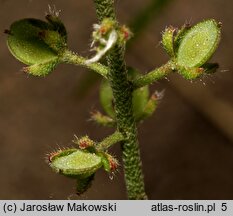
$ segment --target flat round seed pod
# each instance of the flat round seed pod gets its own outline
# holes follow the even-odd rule
[[[67,176],[74,177],[80,177],[85,178],[96,172],[96,170],[100,168],[102,165],[101,157],[100,157],[95,154],[80,150],[76,149],[78,150],[66,150],[57,155],[51,160],[50,165],[55,171]]]
[[[184,35],[182,40],[178,49],[177,58],[177,64],[184,67],[189,67],[189,68],[202,66],[202,65],[210,59],[217,47],[219,43],[220,39],[220,26],[215,20],[211,19],[199,23],[188,30],[186,34]]]
[[[45,32],[50,29],[50,25],[44,21],[28,18],[30,19],[24,19],[14,22],[10,27],[10,28],[7,40],[7,44],[10,51],[18,60],[28,65],[38,64],[46,62],[52,61],[58,58],[57,54],[43,39]]]
[[[113,101],[113,95],[111,87],[109,83],[106,79],[103,79],[100,86],[100,90],[99,94],[100,100],[101,105],[104,110],[110,117],[114,118],[115,116],[115,114],[113,106],[114,106]]]
[[[136,119],[142,114],[144,110],[146,105],[147,105],[149,98],[149,88],[148,86],[144,86],[142,87],[137,89],[133,91],[132,103],[133,105],[133,112],[134,116]],[[132,79],[137,77],[140,76],[139,72],[135,70],[131,69],[129,69],[129,77]]]

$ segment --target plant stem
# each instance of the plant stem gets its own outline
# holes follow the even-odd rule
[[[96,150],[101,151],[105,151],[114,144],[118,142],[120,142],[124,140],[124,136],[119,131],[115,131],[113,134],[107,137],[103,140],[96,146]]]
[[[97,17],[101,23],[101,20],[102,22],[103,18],[113,18],[111,19],[116,20],[115,10],[114,9],[114,0],[94,0],[96,11]]]
[[[108,76],[113,93],[115,107],[116,119],[118,131],[124,135],[125,139],[122,143],[124,170],[127,191],[129,199],[147,199],[144,187],[144,181],[142,172],[142,168],[139,149],[139,145],[137,137],[137,130],[135,120],[133,116],[132,103],[132,93],[133,89],[130,83],[127,78],[127,73],[126,66],[124,60],[125,47],[118,42],[112,49],[108,55],[107,58],[108,65],[110,69]],[[103,18],[108,17],[115,19],[114,4],[114,0],[94,0],[99,21],[101,22]]]
[[[147,85],[151,84],[156,81],[162,78],[163,78],[174,70],[175,70],[175,65],[172,61],[168,61],[167,63],[160,67],[146,74],[139,77],[133,81],[133,88],[136,89],[144,86]]]
[[[68,50],[66,50],[63,54],[62,59],[61,59],[63,63],[79,65],[92,70],[98,73],[104,77],[107,78],[107,75],[109,71],[109,68],[106,66],[102,64],[98,63],[94,63],[88,64],[86,63],[87,59],[72,52]]]

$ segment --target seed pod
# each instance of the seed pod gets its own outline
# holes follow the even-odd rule
[[[80,178],[86,178],[93,174],[102,166],[101,157],[97,156],[96,154],[76,149],[69,149],[61,152],[55,155],[54,157],[50,158],[50,165],[53,170],[59,173],[69,177]]]
[[[103,80],[101,84],[100,91],[100,101],[103,108],[106,113],[113,118],[115,117],[114,109],[114,105],[113,96],[112,90],[108,81],[107,80]],[[141,113],[142,113],[148,101],[149,95],[149,87],[147,86],[145,86],[135,90],[134,89],[132,101],[133,107],[133,113],[136,119]],[[128,75],[131,80],[139,76],[139,72],[131,68],[128,68]]]
[[[66,47],[66,36],[63,29],[62,31],[50,21],[51,22],[45,22],[41,20],[29,18],[27,19],[23,19],[15,22],[10,26],[10,30],[8,31],[7,44],[10,51],[15,58],[30,66],[24,70],[33,75],[38,76],[46,75],[52,71],[59,62],[59,55]]]
[[[177,64],[185,68],[196,68],[201,66],[209,60],[215,51],[218,46],[220,39],[220,33],[221,35],[220,27],[219,23],[212,19],[208,20],[206,20],[197,24],[189,29],[185,35],[184,35],[182,40],[181,40],[177,55]]]
[[[109,83],[106,79],[103,79],[100,86],[100,95],[99,93],[100,101],[101,105],[104,110],[110,117],[115,118],[114,105],[113,99],[113,95],[111,87]]]
[[[148,86],[144,86],[142,87],[137,89],[133,91],[132,103],[133,105],[133,113],[135,118],[137,119],[142,113],[148,101],[149,97],[149,88]],[[129,79],[134,79],[140,75],[138,71],[132,68],[128,68]]]
[[[140,116],[137,117],[139,118],[136,118],[137,123],[138,122],[142,121],[151,116],[152,116],[156,109],[159,101],[163,98],[164,93],[164,89],[163,91],[159,92],[158,91],[154,92],[148,101],[143,110],[143,111]]]

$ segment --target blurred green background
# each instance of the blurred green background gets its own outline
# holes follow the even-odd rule
[[[139,125],[139,137],[145,177],[146,190],[150,199],[233,199],[233,76],[232,72],[233,40],[233,18],[232,14],[233,2],[229,0],[195,0],[147,0],[121,1],[117,0],[116,5],[116,11],[120,22],[132,25],[137,33],[127,52],[126,59],[128,64],[146,72],[166,62],[168,58],[160,45],[161,33],[167,25],[180,26],[186,22],[195,23],[207,18],[214,18],[223,23],[222,40],[220,46],[211,61],[220,63],[220,69],[214,75],[192,83],[184,80],[177,75],[171,75],[168,80],[163,80],[151,86],[151,91],[165,89],[165,95],[153,117],[145,121],[143,125]],[[95,109],[101,110],[98,99],[98,88],[100,81],[99,77],[91,72],[79,67],[67,65],[60,65],[50,76],[43,78],[37,78],[26,75],[20,71],[23,65],[14,59],[9,52],[6,45],[6,36],[2,33],[0,37],[0,166],[1,173],[0,184],[0,199],[126,199],[122,166],[112,180],[104,171],[98,172],[90,190],[81,197],[75,195],[75,181],[66,178],[52,172],[45,162],[45,154],[59,147],[71,146],[74,133],[79,136],[88,134],[92,139],[99,140],[111,133],[112,129],[102,128],[89,121],[89,112]],[[49,4],[61,10],[61,17],[67,27],[69,43],[69,47],[83,56],[90,56],[89,47],[92,24],[97,22],[93,4],[91,0],[83,1],[70,0],[66,1],[58,0],[0,0],[0,28],[2,32],[15,20],[28,17],[43,19]],[[116,145],[110,150],[120,159],[120,146]],[[133,21],[136,16],[138,25]]]

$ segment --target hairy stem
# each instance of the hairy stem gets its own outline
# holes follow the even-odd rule
[[[124,136],[118,131],[115,132],[111,135],[107,137],[103,140],[96,146],[96,150],[101,151],[105,151],[114,144],[118,142],[120,142],[124,140]]]
[[[88,64],[86,63],[87,59],[72,52],[68,50],[66,50],[63,54],[62,58],[62,62],[69,64],[72,64],[82,66],[86,68],[90,69],[100,74],[101,75],[106,78],[109,71],[109,68],[106,66],[99,63],[94,63]]]
[[[127,73],[126,66],[124,60],[125,47],[118,42],[111,50],[107,57],[108,65],[110,69],[108,76],[112,88],[115,105],[116,119],[118,131],[119,131],[123,134],[125,138],[122,142],[123,159],[124,167],[124,171],[127,191],[129,199],[148,199],[145,193],[143,176],[142,172],[140,154],[139,149],[139,145],[137,137],[137,130],[135,120],[133,116],[132,103],[132,93],[133,89],[130,83],[127,78]],[[114,0],[94,0],[99,21],[102,21],[103,18],[108,17],[115,19],[114,4]]]
[[[101,20],[102,22],[103,18],[112,18],[114,21],[116,18],[114,7],[114,0],[94,0],[96,11],[97,16],[100,22]]]
[[[165,77],[166,76],[174,70],[175,70],[175,64],[171,61],[168,62],[162,66],[146,74],[139,77],[133,81],[133,88],[136,89],[144,86],[147,85],[151,84],[156,81],[160,79]]]

